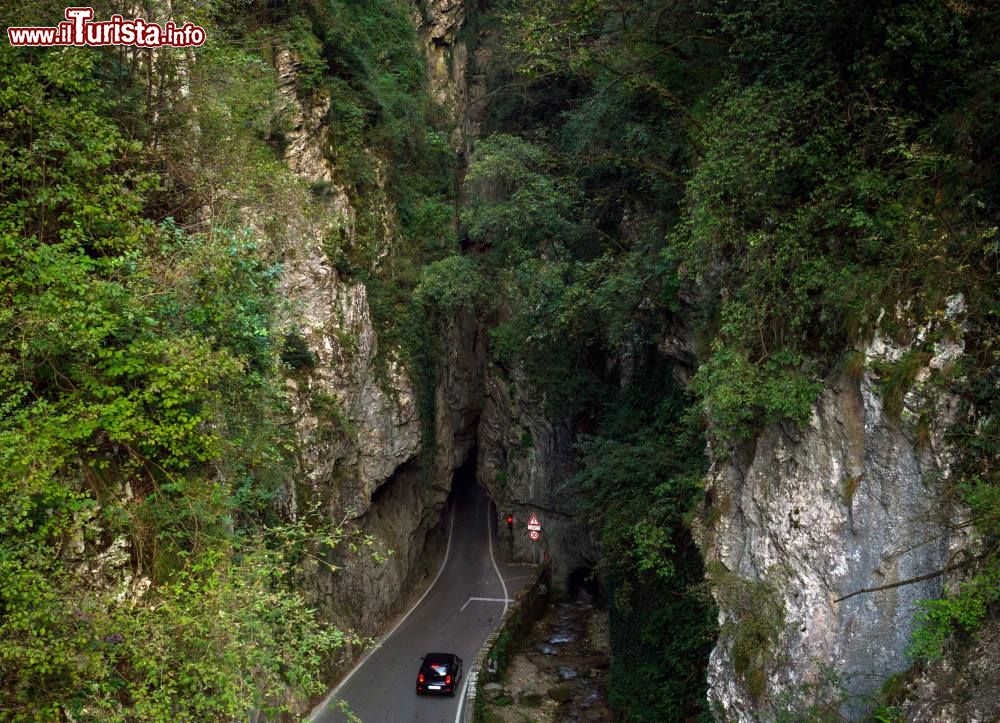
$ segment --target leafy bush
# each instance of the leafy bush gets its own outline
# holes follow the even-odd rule
[[[422,270],[420,283],[413,294],[417,302],[436,309],[443,313],[448,313],[460,309],[474,309],[484,293],[484,285],[477,265],[469,257],[455,255],[430,264]]]
[[[541,249],[560,255],[560,249],[571,249],[581,230],[576,214],[578,199],[577,191],[571,184],[550,174],[552,163],[544,148],[513,136],[497,135],[479,143],[465,182],[471,190],[469,203],[462,209],[461,216],[469,236],[475,241],[488,244],[501,255],[515,258],[519,249]]]
[[[272,337],[276,269],[264,262],[251,238],[217,228],[206,234],[188,235],[170,220],[156,225],[143,216],[145,195],[156,188],[156,178],[137,171],[140,146],[120,134],[97,82],[102,55],[78,49],[35,53],[0,47],[0,147],[7,161],[0,168],[0,397],[0,668],[0,718],[47,720],[67,714],[77,718],[198,720],[245,717],[254,707],[274,713],[317,691],[319,665],[346,637],[322,627],[289,582],[291,542],[306,533],[274,525],[273,497],[288,468],[287,443],[275,419],[282,410]],[[324,535],[308,544],[319,550],[338,541]]]
[[[990,606],[1000,600],[1000,573],[995,569],[988,569],[972,580],[963,584],[956,595],[949,597],[947,589],[942,599],[922,601],[917,617],[917,627],[912,637],[910,652],[916,658],[926,661],[938,660],[945,654],[947,646],[957,636],[966,637],[977,630],[986,616]]]
[[[781,352],[761,365],[752,365],[744,355],[731,349],[717,348],[716,352],[699,369],[694,380],[694,387],[704,399],[706,412],[713,425],[713,434],[719,439],[750,436],[762,423],[772,423],[789,420],[802,424],[808,421],[813,404],[822,388],[821,382],[802,371],[803,358],[792,353]]]

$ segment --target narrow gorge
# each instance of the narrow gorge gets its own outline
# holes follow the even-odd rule
[[[602,685],[617,721],[1000,721],[1000,495],[997,475],[998,144],[997,10],[985,2],[846,3],[431,0],[154,1],[134,7],[98,2],[94,13],[195,21],[207,31],[204,47],[0,47],[0,418],[0,720],[302,720],[418,600],[443,568],[456,489],[479,483],[499,522],[491,541],[502,564],[547,563],[556,601],[586,588],[607,620],[610,655]],[[3,10],[4,27],[57,24],[64,10],[43,0]],[[545,521],[540,542],[523,533],[530,514]],[[556,700],[538,720],[569,719]]]

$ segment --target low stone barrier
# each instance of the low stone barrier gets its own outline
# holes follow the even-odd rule
[[[518,594],[501,619],[497,627],[484,643],[468,670],[469,686],[464,705],[462,719],[463,723],[473,723],[476,719],[476,703],[479,687],[498,679],[512,656],[515,643],[525,636],[533,623],[542,616],[549,603],[551,592],[551,565],[547,561],[536,569],[534,580]]]

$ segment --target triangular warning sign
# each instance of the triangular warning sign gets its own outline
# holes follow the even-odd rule
[[[532,514],[527,524],[530,526],[539,526],[540,524],[536,515]]]

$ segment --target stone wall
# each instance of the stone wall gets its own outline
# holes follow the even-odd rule
[[[597,541],[586,522],[580,519],[576,496],[567,486],[572,470],[574,432],[569,420],[554,420],[546,410],[543,398],[532,390],[518,369],[504,369],[496,364],[489,364],[484,376],[485,397],[479,431],[479,459],[477,469],[480,481],[490,492],[501,515],[512,514],[516,518],[512,546],[502,545],[502,551],[516,561],[536,562],[535,555],[547,554],[552,561],[554,585],[562,590],[570,573],[577,568],[593,568],[597,559]],[[539,542],[533,543],[527,537],[525,525],[531,514],[538,515],[543,528]]]

